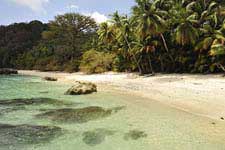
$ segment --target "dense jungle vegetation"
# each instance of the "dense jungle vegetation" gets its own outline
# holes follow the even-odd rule
[[[131,8],[131,14],[127,15],[116,12],[112,14],[109,21],[99,25],[92,18],[76,13],[70,13],[63,15],[56,16],[54,20],[46,24],[37,21],[33,21],[29,23],[18,23],[7,26],[0,26],[0,67],[11,67],[21,69],[37,69],[45,71],[51,70],[55,70],[72,72],[81,70],[90,73],[98,73],[111,70],[118,71],[137,71],[142,74],[159,72],[166,73],[213,73],[225,71],[225,1],[217,0],[136,0],[136,5]]]

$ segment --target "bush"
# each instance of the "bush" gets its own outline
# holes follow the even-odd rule
[[[64,64],[63,68],[65,69],[62,69],[66,72],[71,73],[79,71],[80,60],[74,60],[69,62],[65,64]]]
[[[115,55],[110,53],[100,52],[92,49],[92,50],[87,51],[83,54],[80,66],[80,70],[84,72],[89,74],[94,73],[102,73],[107,71],[111,71],[112,70],[112,66],[114,61]]]

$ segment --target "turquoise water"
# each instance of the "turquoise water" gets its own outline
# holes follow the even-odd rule
[[[35,141],[28,143],[17,139],[22,137],[17,130],[13,137],[14,144],[2,144],[7,137],[11,137],[10,133],[0,129],[0,150],[5,150],[9,149],[16,150],[152,150],[225,150],[225,121],[217,121],[187,113],[167,106],[157,102],[127,94],[118,92],[101,91],[94,94],[82,96],[67,96],[63,93],[72,85],[68,83],[47,82],[37,77],[23,76],[0,76],[0,101],[16,99],[45,98],[55,99],[66,104],[53,105],[46,103],[35,105],[29,105],[13,106],[13,111],[5,111],[0,117],[0,124],[17,125],[21,125],[50,126],[48,127],[56,126],[61,128],[62,132],[54,136],[49,140],[40,142]],[[82,123],[72,122],[61,122],[53,121],[48,118],[37,118],[36,115],[53,110],[70,108],[75,110],[89,107],[92,106],[97,106],[105,109],[122,108],[105,117],[87,121]],[[0,111],[6,108],[12,108],[12,106],[0,105]],[[32,135],[28,134],[28,138],[32,139]]]

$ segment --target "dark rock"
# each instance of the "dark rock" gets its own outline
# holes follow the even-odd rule
[[[106,137],[114,134],[114,132],[109,130],[101,129],[97,129],[93,131],[88,131],[83,133],[83,142],[88,145],[91,146],[95,146],[101,144],[103,141],[104,143],[104,141]]]
[[[46,94],[50,92],[47,91],[43,91],[38,93],[42,94]]]
[[[13,69],[4,68],[0,68],[0,75],[5,75],[18,74],[18,71]]]
[[[147,137],[147,134],[142,131],[134,130],[130,131],[129,132],[125,134],[124,139],[127,140],[138,140],[138,139]]]
[[[224,120],[224,117],[219,118],[222,120]]]
[[[97,86],[95,84],[87,82],[80,82],[78,81],[68,90],[67,91],[65,94],[66,95],[77,95],[90,94],[94,92],[97,92]]]
[[[22,144],[35,144],[48,142],[58,136],[62,134],[62,132],[61,128],[53,126],[44,126],[24,125],[14,125],[4,124],[0,124],[0,147],[3,146],[7,145]]]
[[[36,116],[36,117],[41,118],[46,118],[51,120],[54,121],[66,123],[84,123],[92,120],[96,120],[102,118],[110,116],[113,113],[117,112],[119,109],[120,108],[110,109],[104,109],[100,107],[96,107],[92,106],[94,107],[90,107],[75,109],[70,108],[62,109],[58,109],[43,113]]]
[[[49,81],[57,81],[59,79],[52,77],[44,77],[44,80]]]
[[[0,106],[0,115],[2,115],[16,111],[20,110],[24,110],[26,108],[21,106],[16,107],[18,106],[14,107],[10,107],[4,108],[6,107],[2,108]]]
[[[36,105],[47,104],[57,105],[61,105],[65,104],[61,101],[56,100],[47,98],[32,98],[30,99],[20,99],[4,100],[0,100],[0,106],[14,106],[29,105]]]

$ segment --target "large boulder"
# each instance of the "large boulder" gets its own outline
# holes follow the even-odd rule
[[[68,90],[67,91],[65,94],[66,95],[77,95],[90,94],[94,92],[97,92],[97,86],[95,84],[88,82],[80,82],[78,81]]]
[[[18,74],[18,71],[13,69],[4,68],[0,68],[0,75],[7,75],[14,74]]]

